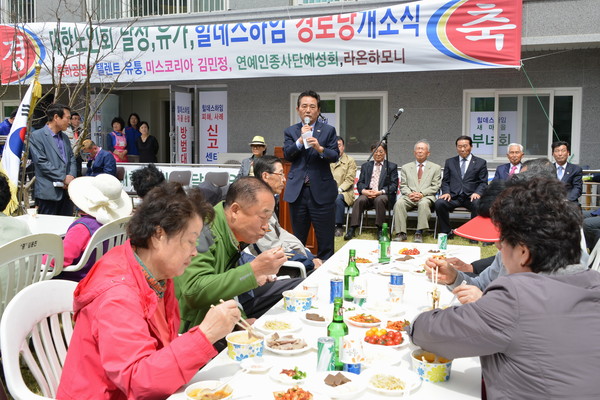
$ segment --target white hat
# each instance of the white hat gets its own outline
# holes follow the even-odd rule
[[[79,177],[75,179],[69,184],[68,189],[69,196],[76,206],[84,212],[96,218],[99,223],[106,224],[120,218],[131,215],[132,209],[132,202],[117,178],[108,174],[101,174],[94,177]]]

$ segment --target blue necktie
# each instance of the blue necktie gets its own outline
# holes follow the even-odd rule
[[[559,180],[562,180],[562,178],[564,174],[564,167],[560,166],[558,166],[557,171],[557,176]]]
[[[466,158],[462,158],[461,163],[461,178],[465,178],[464,177],[466,170],[466,164],[467,160]]]

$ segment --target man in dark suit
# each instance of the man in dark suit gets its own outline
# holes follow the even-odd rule
[[[472,139],[468,136],[461,136],[455,141],[458,157],[453,157],[446,160],[444,168],[441,188],[442,194],[435,203],[435,208],[439,224],[439,232],[448,234],[452,237],[450,226],[449,215],[456,207],[463,206],[470,210],[472,218],[476,216],[479,199],[487,186],[487,162],[483,159],[475,156],[471,154],[472,146]]]
[[[73,205],[69,197],[67,190],[69,184],[76,175],[76,160],[68,136],[63,133],[69,126],[71,114],[70,108],[61,104],[51,104],[47,109],[46,114],[48,122],[44,127],[31,133],[30,138],[30,147],[32,159],[35,167],[35,174],[36,180],[34,185],[36,202],[39,214],[63,215],[68,216],[73,215]]]
[[[305,246],[311,222],[314,227],[318,248],[318,259],[327,260],[334,252],[335,210],[335,201],[338,192],[336,183],[331,172],[330,165],[338,160],[339,154],[335,128],[319,121],[320,109],[320,97],[315,91],[305,91],[299,95],[296,110],[302,122],[288,127],[284,132],[284,158],[292,163],[291,168],[288,174],[284,200],[290,204],[291,221],[294,234]]]
[[[365,209],[371,208],[375,208],[376,212],[376,225],[378,229],[378,237],[381,230],[381,227],[386,218],[386,210],[395,204],[396,196],[398,185],[398,173],[396,164],[386,161],[387,146],[384,142],[373,152],[373,161],[362,164],[360,175],[357,184],[357,190],[360,195],[356,200],[353,206],[350,222],[350,227],[343,239],[350,240],[354,235],[356,227],[360,224],[360,219]],[[374,150],[378,143],[371,145],[371,151]]]
[[[551,146],[557,172],[557,178],[566,186],[567,192],[567,199],[570,201],[577,202],[582,193],[583,185],[582,175],[583,176],[582,168],[578,165],[567,162],[570,155],[570,146],[568,142],[564,141],[555,141]]]
[[[524,155],[523,148],[522,144],[514,143],[510,143],[507,148],[507,157],[510,162],[497,167],[495,173],[494,180],[505,180],[509,179],[512,175],[517,174],[521,171],[522,164],[521,161]]]

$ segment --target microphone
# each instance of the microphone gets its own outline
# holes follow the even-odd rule
[[[397,112],[394,116],[394,119],[398,119],[398,118],[404,111],[404,109],[403,108],[399,108]]]
[[[304,121],[305,126],[306,125],[309,125],[310,123],[310,117],[306,116],[303,121]]]

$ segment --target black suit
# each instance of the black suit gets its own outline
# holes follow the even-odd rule
[[[324,261],[334,254],[335,208],[335,200],[337,196],[337,185],[331,172],[330,163],[336,162],[339,158],[339,151],[337,143],[337,135],[334,127],[317,121],[313,128],[313,135],[324,149],[323,154],[319,154],[314,148],[305,149],[303,145],[298,148],[296,142],[301,135],[302,124],[298,123],[287,128],[284,132],[284,158],[292,163],[287,179],[284,200],[289,203],[292,226],[294,235],[305,245],[311,223],[314,227],[318,248],[318,257]],[[305,177],[309,177],[309,182],[305,183]]]
[[[487,163],[484,159],[471,155],[471,159],[465,172],[465,176],[461,178],[460,160],[459,156],[453,157],[446,160],[444,168],[441,189],[443,194],[450,194],[451,197],[450,202],[440,198],[434,203],[439,224],[439,232],[444,233],[450,233],[449,213],[453,211],[456,207],[463,206],[470,210],[472,218],[477,215],[477,208],[479,200],[470,201],[470,196],[474,193],[481,195],[487,186],[488,171],[487,170]]]
[[[582,168],[578,165],[570,163],[567,163],[561,180],[566,187],[567,193],[567,199],[570,201],[577,202],[582,193],[583,184],[582,177],[583,175]],[[558,168],[558,165],[554,165]]]
[[[385,219],[386,210],[395,204],[397,190],[398,188],[398,173],[397,164],[385,161],[382,164],[378,187],[378,190],[384,190],[385,194],[372,199],[362,194],[357,198],[353,206],[350,224],[352,226],[358,226],[360,222],[360,217],[365,209],[375,208],[376,212],[376,225],[381,226]],[[363,189],[369,189],[375,161],[371,161],[362,165],[360,175],[357,184],[357,190],[360,194]]]

